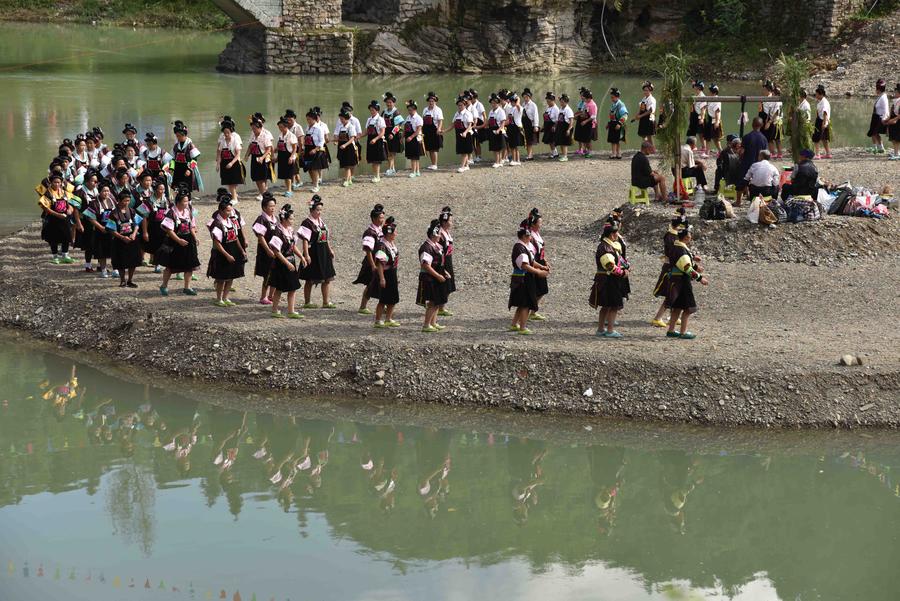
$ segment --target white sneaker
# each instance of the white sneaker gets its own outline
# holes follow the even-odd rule
[[[467,170],[466,169],[465,167],[460,167],[456,170],[458,174],[459,173],[463,173]]]
[[[396,174],[396,170],[394,169],[389,169],[384,172],[385,177],[386,176],[391,176]]]
[[[492,168],[500,168],[504,165],[501,163],[493,163],[492,166]]]
[[[478,163],[480,163],[484,160],[480,157],[475,157],[473,160],[473,162],[477,164]]]
[[[435,171],[438,170],[438,166],[436,165],[430,165],[426,168],[429,170]]]
[[[510,159],[506,158],[504,158],[502,162],[502,164],[506,165],[510,164]]]
[[[518,161],[510,161],[509,164],[511,166],[521,166],[522,163]]]
[[[372,183],[379,183],[381,180],[381,178],[379,177],[373,177],[371,180]]]
[[[417,177],[417,173],[415,172],[411,172],[408,177],[410,178],[414,178]]]
[[[463,169],[464,171],[468,171],[470,170],[470,166],[468,165],[466,165]]]
[[[108,270],[101,270],[98,277],[103,279],[107,279],[111,276]]]
[[[314,186],[316,187],[312,187],[310,191],[314,193],[318,193],[320,191],[320,187],[318,186]]]

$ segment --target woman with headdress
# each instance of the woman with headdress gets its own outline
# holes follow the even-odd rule
[[[503,157],[506,147],[506,123],[507,117],[506,112],[500,105],[500,100],[499,96],[495,94],[491,94],[489,101],[491,109],[488,115],[487,127],[489,144],[489,150],[494,153],[494,159],[493,168],[499,168],[503,166]]]
[[[363,284],[364,288],[358,313],[362,315],[368,315],[372,312],[367,307],[369,297],[368,290],[372,281],[372,275],[376,267],[374,256],[375,248],[382,235],[382,227],[385,220],[383,204],[376,204],[370,213],[370,222],[362,236],[362,246],[364,254],[359,272],[352,284]]]
[[[814,159],[832,159],[830,148],[831,134],[831,120],[832,116],[830,104],[825,87],[819,83],[815,90],[815,96],[817,100],[816,113],[816,119],[812,139],[814,144],[815,154]],[[819,155],[819,144],[824,144],[825,155]]]
[[[90,166],[90,159],[87,150],[87,144],[84,135],[79,133],[74,141],[75,149],[71,156],[73,161],[73,167],[76,178],[76,180],[83,181],[84,174]]]
[[[305,267],[300,274],[300,278],[305,280],[304,293],[304,309],[314,309],[319,307],[311,302],[312,287],[321,284],[322,298],[322,309],[333,309],[337,306],[329,300],[330,285],[336,275],[333,263],[334,253],[330,245],[330,232],[322,217],[323,201],[319,195],[314,195],[309,204],[309,214],[296,232],[301,241]]]
[[[423,123],[422,130],[425,151],[428,153],[431,164],[427,168],[430,170],[438,170],[438,154],[443,145],[443,113],[441,108],[437,105],[438,97],[434,92],[428,92],[426,99],[427,105],[422,114]]]
[[[322,171],[328,168],[327,140],[324,123],[319,120],[319,114],[314,109],[310,109],[306,115],[308,126],[304,137],[303,158],[303,171],[309,173],[311,180],[313,193],[318,192]]]
[[[873,145],[870,151],[874,154],[884,154],[885,150],[881,135],[888,133],[888,123],[890,120],[890,108],[886,90],[887,85],[883,78],[879,78],[875,84],[875,89],[877,98],[873,108],[873,112],[867,134],[871,138]]]
[[[377,241],[373,257],[375,265],[368,288],[368,296],[378,300],[375,313],[375,328],[397,327],[401,324],[393,319],[394,309],[399,300],[398,269],[399,253],[395,244],[396,234],[396,225],[392,216],[384,225],[382,232],[383,236]]]
[[[130,193],[124,190],[118,193],[116,209],[110,212],[106,226],[112,235],[111,261],[113,269],[119,271],[120,287],[137,288],[137,284],[133,283],[133,278],[136,268],[141,265],[141,246],[137,239],[139,228],[142,219],[130,206],[132,198]]]
[[[380,113],[381,107],[377,100],[373,99],[368,106],[370,116],[366,122],[366,161],[371,167],[374,174],[372,179],[372,183],[378,183],[381,179],[381,166],[386,158],[387,150],[385,139],[387,127],[385,120]]]
[[[475,123],[475,134],[473,138],[474,146],[474,158],[472,162],[479,163],[482,161],[481,148],[482,143],[487,140],[487,113],[484,105],[479,99],[478,93],[474,88],[470,88],[468,92],[471,98],[471,107]]]
[[[96,202],[99,195],[98,182],[99,178],[95,169],[88,167],[84,174],[82,184],[76,188],[75,195],[78,199],[77,206],[73,206],[73,214],[76,224],[76,229],[73,247],[83,249],[85,261],[84,266],[85,272],[90,273],[95,272],[92,265],[93,253],[93,223],[84,215],[91,204]]]
[[[662,262],[660,273],[653,291],[654,297],[663,298],[655,317],[650,321],[651,325],[658,327],[667,327],[668,321],[662,319],[667,310],[666,303],[666,298],[668,294],[671,266],[671,259],[674,249],[674,245],[677,240],[678,232],[686,228],[687,224],[685,210],[682,206],[672,220],[663,238],[663,252],[660,258]]]
[[[155,255],[165,237],[162,224],[170,207],[169,199],[165,195],[165,189],[162,185],[162,196],[157,195],[156,190],[162,182],[151,182],[150,187],[151,191],[149,196],[139,193],[135,195],[137,199],[136,211],[141,217],[141,246],[143,253],[150,254],[150,263],[155,265],[155,273],[159,273],[161,269],[159,265],[155,263]],[[142,180],[150,180],[150,172],[145,172],[142,176]]]
[[[895,87],[893,96],[893,100],[890,106],[890,118],[888,122],[888,135],[893,147],[889,160],[900,160],[900,82]]]
[[[643,96],[640,103],[638,113],[631,121],[638,121],[638,135],[653,146],[653,137],[656,133],[656,112],[657,102],[652,93],[654,89],[652,82],[646,80],[642,85],[642,90]]]
[[[403,139],[405,150],[405,156],[409,162],[411,171],[408,177],[413,178],[420,176],[420,158],[424,152],[423,137],[424,120],[417,112],[417,105],[411,98],[406,104],[408,115],[404,122]]]
[[[692,80],[691,86],[694,91],[695,100],[691,105],[691,111],[689,115],[689,121],[686,137],[696,137],[702,135],[702,126],[705,115],[706,105],[704,101],[705,97],[704,90],[706,85],[700,80]]]
[[[348,113],[350,122],[358,133],[358,136],[355,144],[357,151],[357,156],[358,160],[361,160],[363,155],[361,146],[359,139],[364,131],[361,123],[357,117],[353,113],[354,109],[352,105],[349,101],[343,101],[339,113],[344,112]],[[339,115],[336,125],[335,130],[339,129],[340,121],[340,117]]]
[[[558,115],[555,130],[555,142],[557,149],[561,149],[561,155],[558,161],[563,162],[568,161],[568,148],[572,143],[572,134],[574,127],[574,113],[569,105],[569,96],[564,93],[559,96],[559,104]]]
[[[531,248],[531,230],[526,227],[519,227],[517,234],[517,240],[513,245],[511,258],[513,271],[511,278],[508,308],[516,307],[509,330],[524,335],[529,335],[533,332],[527,327],[530,313],[539,309],[537,298],[537,278],[547,278],[549,272],[534,265],[534,255]]]
[[[692,339],[697,337],[687,329],[690,316],[697,311],[697,307],[692,288],[692,281],[696,281],[705,286],[709,284],[706,276],[702,274],[702,268],[697,263],[689,246],[692,240],[692,225],[678,231],[677,239],[674,243],[670,259],[671,269],[665,307],[671,311],[666,336],[671,338]],[[681,325],[680,333],[675,331],[676,324],[680,319]]]
[[[218,207],[208,226],[212,239],[212,248],[206,276],[215,280],[216,306],[223,307],[232,307],[237,305],[229,299],[234,280],[244,277],[244,268],[247,261],[246,246],[243,233],[244,219],[234,210],[230,197],[227,193],[218,197]]]
[[[519,148],[523,145],[523,140],[522,129],[523,125],[522,118],[522,109],[518,95],[513,92],[507,95],[507,105],[505,109],[507,117],[506,124],[506,143],[509,161],[509,166],[519,166],[521,165]]]
[[[259,304],[264,305],[272,305],[272,289],[269,282],[270,271],[274,257],[274,252],[268,243],[276,231],[278,225],[276,200],[270,192],[265,192],[261,203],[261,212],[253,224],[252,229],[258,241],[255,258],[254,275],[263,279],[260,293]]]
[[[583,155],[587,158],[591,157],[592,146],[592,142],[595,138],[596,132],[597,116],[598,110],[591,91],[582,87],[581,94],[581,100],[579,104],[579,109],[575,115],[576,123],[575,121],[574,136],[575,140],[579,142],[579,149],[577,153]]]
[[[614,221],[608,221],[604,226],[603,235],[595,253],[596,272],[589,300],[590,306],[595,309],[600,308],[597,337],[622,338],[622,334],[615,330],[616,315],[624,306],[625,289],[630,267],[623,254],[623,248],[619,240],[619,225]]]
[[[396,175],[396,170],[395,159],[397,154],[403,152],[403,130],[405,120],[396,106],[397,100],[391,92],[385,92],[383,97],[385,105],[385,109],[382,113],[382,117],[385,124],[385,136],[388,166],[385,172],[386,176]]]
[[[284,196],[289,198],[293,195],[292,186],[297,169],[298,157],[297,153],[299,144],[298,140],[293,133],[289,130],[290,125],[288,119],[283,116],[279,120],[277,124],[279,131],[279,136],[276,142],[275,149],[277,156],[277,165],[278,179],[283,181],[285,186]]]
[[[111,258],[112,236],[106,225],[110,214],[115,208],[116,204],[111,194],[110,184],[104,180],[98,186],[98,194],[96,198],[87,202],[86,208],[83,214],[83,222],[90,224],[92,231],[92,256],[98,260],[99,277],[104,278],[110,277],[110,270],[106,261]]]
[[[68,251],[72,238],[70,219],[74,209],[69,202],[68,195],[64,187],[62,175],[54,171],[49,177],[49,185],[44,193],[40,197],[38,203],[42,210],[42,224],[41,237],[50,247],[52,257],[51,262],[55,264],[73,264],[75,260],[68,256]]]
[[[454,267],[454,241],[452,235],[452,231],[455,224],[452,211],[450,206],[444,206],[441,211],[437,220],[441,228],[440,235],[440,243],[443,255],[443,265],[444,271],[450,276],[444,284],[446,288],[447,295],[449,301],[449,295],[457,291],[456,278]],[[454,315],[451,311],[447,309],[445,305],[441,305],[438,309],[437,316],[448,317]]]
[[[278,308],[282,293],[287,295],[287,317],[293,319],[302,319],[304,316],[295,310],[295,303],[296,291],[301,288],[299,273],[299,269],[305,265],[305,259],[296,245],[296,237],[293,226],[293,210],[290,204],[285,204],[280,210],[278,216],[278,225],[269,242],[273,255],[269,284],[274,290],[272,302],[272,318],[279,318],[284,317]]]
[[[304,131],[297,119],[297,113],[292,109],[285,109],[284,117],[288,123],[288,129],[296,138],[298,147],[297,148],[298,157],[295,161],[295,172],[291,189],[294,191],[301,189],[300,167],[299,166],[300,160],[299,153],[301,149],[301,145],[304,138]]]
[[[772,158],[781,158],[781,140],[782,112],[782,103],[775,101],[760,102],[759,118],[763,120],[763,127],[761,131],[765,136],[768,142],[769,149],[772,154]],[[778,96],[781,93],[772,81],[766,80],[763,85],[765,96],[770,97]],[[709,114],[707,104],[707,115]],[[778,150],[776,154],[776,145]]]
[[[524,142],[527,155],[524,159],[529,161],[534,160],[533,154],[535,145],[539,142],[540,124],[538,107],[533,100],[533,94],[527,86],[522,93],[522,121]]]
[[[241,160],[242,140],[239,134],[235,131],[236,126],[231,117],[226,115],[220,123],[221,133],[218,138],[216,154],[216,169],[219,173],[221,185],[227,187],[234,202],[238,199],[238,186],[244,184],[246,175],[244,164]]]
[[[264,127],[265,119],[261,113],[257,112],[249,118],[251,131],[248,148],[245,157],[250,163],[250,173],[251,179],[256,185],[258,190],[257,201],[261,200],[262,194],[268,190],[268,182],[273,180],[272,157],[274,153],[274,138],[270,131]]]
[[[200,190],[202,181],[199,175],[199,169],[196,159],[201,153],[194,145],[191,139],[187,137],[188,128],[182,121],[176,120],[173,125],[173,132],[176,138],[172,154],[173,158],[170,170],[172,177],[171,185],[175,188],[186,186],[190,190]]]
[[[344,172],[344,180],[341,185],[348,188],[352,183],[353,170],[359,161],[357,142],[360,132],[350,120],[351,114],[343,109],[339,114],[339,121],[334,133],[334,141],[337,148],[337,155],[340,167]]]
[[[454,130],[455,134],[456,148],[456,154],[461,157],[461,162],[460,166],[457,170],[458,174],[469,170],[469,163],[471,155],[474,151],[475,125],[473,116],[466,106],[466,100],[461,96],[457,98],[457,111],[454,115],[452,125],[443,132]]]
[[[172,156],[167,152],[162,149],[159,145],[158,137],[152,132],[145,133],[145,148],[141,150],[139,156],[142,173],[148,172],[154,180],[165,180],[167,185],[167,173]]]
[[[701,156],[706,159],[714,144],[717,154],[722,152],[721,144],[722,132],[721,118],[722,116],[722,104],[716,99],[719,95],[719,87],[713,83],[709,88],[710,93],[709,100],[706,105],[706,114],[703,129],[703,151]],[[780,118],[781,103],[776,103],[778,113],[777,126],[780,130],[781,117]],[[777,137],[780,156],[780,132],[779,130]]]
[[[549,263],[546,258],[546,252],[544,240],[541,233],[543,222],[542,216],[538,208],[535,207],[530,211],[528,216],[519,226],[529,229],[531,236],[529,245],[534,258],[532,265],[536,268],[543,270],[549,274],[550,270]],[[539,307],[541,300],[549,291],[547,278],[536,278],[536,299]],[[543,321],[547,318],[536,309],[529,314],[529,320],[539,321]]]
[[[441,244],[441,228],[439,220],[435,219],[431,223],[426,233],[426,239],[418,250],[420,269],[416,301],[417,305],[425,307],[425,314],[422,332],[427,333],[443,331],[446,327],[437,323],[437,314],[440,307],[446,304],[448,297],[448,288],[445,284],[450,277],[444,267],[444,256]]]
[[[165,237],[156,253],[156,263],[164,267],[161,285],[159,289],[162,296],[168,296],[168,284],[173,274],[183,274],[184,286],[182,291],[184,295],[197,296],[191,285],[193,273],[201,264],[198,257],[196,224],[191,203],[191,196],[189,191],[181,189],[176,192],[174,205],[168,209],[160,226]]]
[[[550,147],[549,158],[557,158],[559,155],[556,146],[556,141],[555,130],[559,114],[559,108],[556,103],[556,97],[554,93],[548,91],[545,95],[545,99],[546,105],[542,117],[543,121],[542,130],[542,142]]]
[[[622,159],[621,150],[621,143],[626,141],[626,127],[628,111],[625,105],[621,100],[618,88],[611,88],[610,91],[611,104],[609,112],[609,117],[607,125],[607,140],[611,145],[611,159]]]

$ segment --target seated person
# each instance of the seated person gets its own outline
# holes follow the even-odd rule
[[[706,191],[707,180],[705,174],[706,165],[702,161],[695,159],[694,151],[696,148],[696,138],[692,136],[686,137],[686,142],[681,149],[681,168],[682,178],[687,178],[691,177],[695,178],[697,185]],[[675,174],[674,167],[671,173]]]
[[[814,201],[817,197],[819,187],[818,182],[818,170],[812,160],[814,154],[812,150],[805,149],[800,151],[800,155],[799,162],[793,172],[791,182],[784,185],[781,194],[782,199],[785,200],[789,197],[806,195],[811,196]]]
[[[653,144],[645,140],[641,146],[640,152],[636,153],[632,159],[631,168],[631,185],[642,189],[653,188],[656,194],[656,200],[665,201],[667,196],[664,177],[657,172],[652,170],[650,164],[648,157],[653,151]]]
[[[779,173],[778,168],[770,163],[771,153],[767,150],[759,151],[758,162],[752,164],[745,176],[745,182],[749,189],[749,194],[750,198],[754,198],[759,195],[766,197],[776,198],[778,193]]]
[[[740,168],[741,157],[740,153],[741,139],[730,133],[727,137],[727,146],[725,150],[719,154],[716,160],[715,184],[714,189],[718,191],[720,188],[720,182],[724,181],[724,185],[729,185],[737,187],[741,185]]]

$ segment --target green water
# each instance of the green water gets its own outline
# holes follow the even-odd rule
[[[288,405],[291,416],[229,410],[199,401],[209,395],[230,406],[247,406],[247,396],[214,391],[186,394],[123,381],[67,359],[37,351],[22,353],[5,337],[0,363],[0,541],[0,600],[232,599],[283,600],[678,599],[803,600],[896,599],[900,545],[900,453],[896,435],[872,433],[774,434],[617,425],[585,420],[552,422],[544,415],[529,419],[503,414],[483,414],[462,425],[473,413],[321,401]],[[279,465],[285,475],[301,464],[290,484],[270,482]]]
[[[213,162],[220,116],[228,113],[240,123],[256,110],[268,116],[272,132],[278,115],[290,106],[302,115],[310,106],[321,106],[332,129],[341,101],[349,99],[364,122],[369,101],[390,89],[399,99],[416,98],[423,107],[425,93],[433,89],[440,97],[446,120],[456,111],[452,101],[462,87],[476,87],[486,99],[490,91],[505,87],[521,90],[525,85],[535,91],[540,108],[544,91],[566,92],[575,97],[580,86],[589,86],[599,101],[611,84],[622,89],[627,106],[635,112],[639,101],[641,78],[609,75],[503,75],[321,76],[274,76],[221,74],[214,71],[217,56],[230,39],[228,34],[0,23],[0,167],[0,229],[7,231],[36,218],[33,187],[43,175],[61,140],[98,124],[106,131],[108,144],[122,140],[121,130],[126,121],[137,125],[141,139],[146,131],[154,131],[168,150],[172,146],[171,122],[179,118],[189,125],[191,137],[204,154],[200,159],[203,177],[210,189],[219,185]],[[862,145],[871,113],[870,101],[837,99],[833,101],[837,145]],[[761,92],[752,83],[719,83],[723,94]],[[737,131],[738,105],[725,105],[725,131]],[[440,159],[445,166],[457,163],[451,138]],[[632,125],[628,147],[634,147],[637,136]],[[248,124],[239,131],[245,140],[250,136]],[[605,101],[599,110],[603,116],[608,107]],[[368,173],[368,166],[361,165],[358,173]]]

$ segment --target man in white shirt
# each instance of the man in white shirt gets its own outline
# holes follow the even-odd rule
[[[707,182],[705,171],[706,167],[705,163],[695,158],[696,139],[693,135],[686,138],[686,144],[682,145],[681,152],[681,156],[682,178],[694,177],[698,186],[706,190]],[[675,173],[673,167],[673,174]]]
[[[750,198],[754,198],[758,195],[775,198],[778,194],[779,172],[778,168],[770,163],[771,153],[767,150],[762,150],[759,154],[759,160],[750,167],[745,176],[745,180],[748,182]]]

